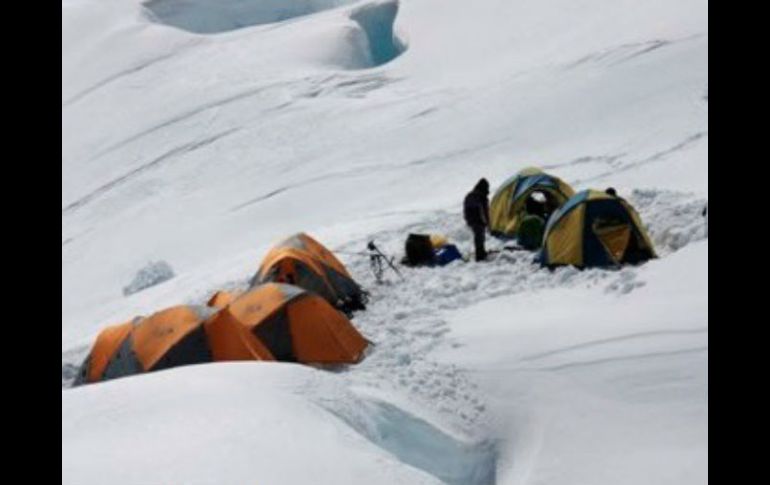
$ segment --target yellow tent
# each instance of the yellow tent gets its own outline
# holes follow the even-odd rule
[[[539,168],[530,167],[522,170],[514,176],[505,181],[496,191],[490,203],[490,230],[492,234],[501,237],[515,237],[520,223],[526,213],[526,201],[532,193],[537,192],[544,194],[548,210],[551,214],[575,193],[567,183],[556,177],[543,172]]]

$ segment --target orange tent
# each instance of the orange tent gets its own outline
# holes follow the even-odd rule
[[[132,321],[104,329],[99,335],[76,377],[75,385],[100,381],[179,366],[216,361],[259,360],[275,360],[308,363],[354,363],[360,360],[368,343],[347,318],[318,296],[291,285],[270,283],[257,287],[238,297],[218,311],[209,307],[178,306],[165,309],[146,318],[137,317]]]
[[[132,321],[105,329],[98,336],[87,359],[83,364],[75,382],[76,384],[99,381],[178,366],[212,361],[206,334],[201,322],[213,311],[204,307],[176,306],[158,312],[146,318],[137,317]]]
[[[237,294],[232,292],[228,292],[223,290],[221,290],[214,293],[207,302],[207,306],[220,309],[225,307],[228,304],[233,301]]]
[[[365,308],[367,294],[353,279],[342,263],[327,249],[307,234],[301,233],[290,237],[273,247],[264,258],[258,272],[251,281],[251,287],[268,282],[286,283],[295,285],[319,295],[336,307],[346,312]]]
[[[237,335],[235,331],[227,332],[229,342],[223,346],[229,354],[238,353],[246,358],[254,354],[264,357],[254,339],[277,360],[306,363],[354,363],[360,360],[368,343],[347,318],[318,296],[292,285],[269,283],[257,287],[240,296],[207,321],[206,325],[221,327],[233,327],[235,322],[249,332]],[[215,360],[220,360],[217,356],[215,351]]]

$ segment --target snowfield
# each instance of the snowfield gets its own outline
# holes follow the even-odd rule
[[[592,484],[700,484],[708,482],[708,232],[702,211],[708,200],[708,3],[703,0],[586,0],[518,1],[400,0],[62,0],[62,483],[303,483]],[[325,370],[283,363],[231,363],[190,366],[78,388],[68,387],[100,328],[180,303],[202,303],[217,289],[244,289],[272,242],[303,230],[336,252],[356,279],[372,293],[370,307],[352,320],[373,345],[360,365]],[[465,252],[472,251],[471,235],[462,222],[460,202],[482,175],[494,188],[518,169],[538,165],[579,189],[614,187],[638,209],[660,257],[641,266],[612,270],[541,269],[527,252],[505,251],[483,265],[458,261],[442,268],[402,268],[404,282],[390,271],[380,286],[370,272],[364,246],[372,239],[387,253],[400,256],[408,232],[444,233]],[[173,268],[173,278],[157,278],[124,296],[123,289],[153,260]]]

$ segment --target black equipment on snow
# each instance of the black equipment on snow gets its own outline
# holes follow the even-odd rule
[[[383,253],[380,250],[374,243],[374,241],[370,241],[367,245],[367,249],[369,250],[370,263],[370,267],[376,279],[377,283],[382,283],[382,279],[385,269],[385,264],[388,266],[403,280],[405,279],[393,263],[394,257],[388,257]]]
[[[409,234],[405,244],[405,250],[406,256],[403,262],[408,265],[413,266],[432,264],[434,257],[433,247],[431,242],[430,235],[424,234]]]

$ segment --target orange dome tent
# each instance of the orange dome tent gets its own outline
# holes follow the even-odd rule
[[[257,360],[328,364],[354,363],[360,360],[368,343],[347,318],[319,296],[290,285],[269,283],[253,289],[239,296],[218,311],[209,307],[175,306],[158,312],[146,318],[138,317],[131,321],[104,329],[99,335],[78,373],[74,385],[90,383],[178,366],[217,361]]]
[[[158,312],[146,318],[137,317],[132,321],[105,329],[98,336],[76,379],[75,384],[95,382],[178,366],[212,361],[202,321],[212,311],[203,307],[176,306]]]
[[[251,287],[267,282],[286,283],[295,285],[319,295],[336,307],[346,312],[365,308],[367,294],[353,279],[342,263],[327,249],[307,234],[299,233],[284,240],[272,248],[264,258],[258,272],[252,280]]]
[[[248,331],[248,335],[240,337],[228,347],[228,352],[241,352],[248,356],[253,343],[249,337],[253,336],[276,360],[293,362],[326,364],[333,363],[355,363],[360,360],[368,343],[347,318],[319,296],[292,285],[269,283],[257,287],[240,296],[210,319],[206,325],[231,326],[235,321]],[[240,345],[244,348],[236,350]]]

